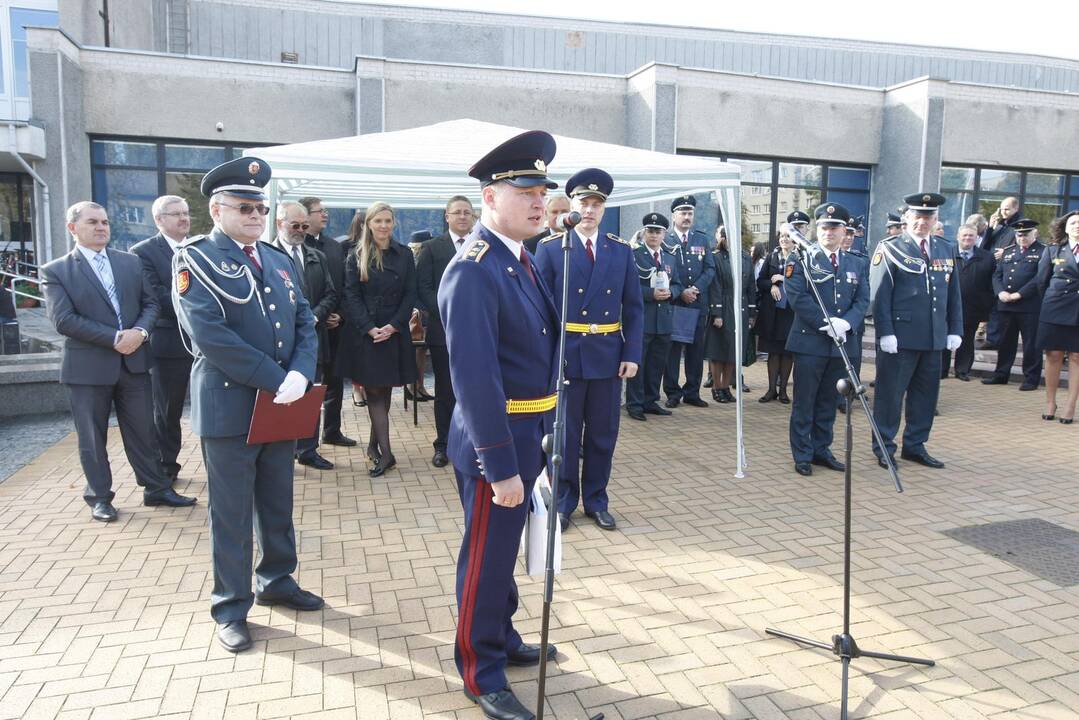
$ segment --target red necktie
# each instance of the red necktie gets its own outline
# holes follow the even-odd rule
[[[1073,245],[1072,250],[1074,256],[1079,260],[1079,244],[1075,244],[1077,245]]]
[[[838,272],[838,265],[836,253],[832,252],[830,255],[831,263],[833,267],[833,272]]]
[[[520,263],[530,279],[533,283],[538,285],[528,255],[527,251],[522,250],[520,258]]]
[[[660,258],[660,254],[658,250],[657,249],[654,253],[654,261],[657,268],[661,268]]]
[[[920,244],[921,252],[926,260],[930,259],[929,258],[929,253],[927,247],[927,243],[925,239],[921,239]]]
[[[243,251],[261,273],[262,267],[255,253],[255,249],[252,245],[247,245],[243,247]]]
[[[590,238],[587,238],[585,246],[587,255],[592,263],[594,263],[595,259],[592,242]]]

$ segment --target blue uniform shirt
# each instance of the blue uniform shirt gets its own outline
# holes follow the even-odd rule
[[[834,272],[828,252],[819,245],[815,245],[809,255],[810,274],[831,317],[839,317],[850,323],[851,330],[847,335],[844,347],[850,357],[860,357],[861,351],[859,329],[862,325],[869,306],[869,289],[867,263],[865,259],[847,251],[837,250],[838,271]],[[805,272],[798,256],[792,252],[784,271],[786,279],[784,283],[789,305],[795,313],[786,347],[789,352],[826,357],[839,357],[839,351],[831,337],[819,329],[827,324],[812,290],[807,284]]]
[[[313,315],[300,287],[300,280],[290,258],[275,247],[261,242],[257,244],[261,270],[251,263],[232,238],[216,227],[210,235],[195,237],[183,244],[173,260],[176,314],[184,331],[190,336],[196,357],[191,371],[192,429],[200,437],[227,437],[247,434],[258,389],[276,392],[288,372],[295,370],[312,382],[315,374],[317,343]]]
[[[599,326],[621,323],[621,329],[605,333],[567,332],[566,351],[566,377],[578,379],[596,379],[617,377],[621,361],[640,365],[642,350],[642,322],[643,310],[638,273],[631,248],[625,241],[611,234],[598,236],[594,263],[589,259],[582,241],[575,231],[571,231],[568,303],[565,316],[567,323]],[[562,233],[544,239],[537,248],[536,267],[553,295],[556,306],[561,310],[563,274]]]

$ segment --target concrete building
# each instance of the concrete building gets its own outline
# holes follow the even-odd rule
[[[109,208],[116,244],[126,246],[155,232],[148,208],[154,197],[167,192],[189,196],[198,210],[197,183],[205,169],[252,146],[305,141],[413,127],[463,116],[665,152],[707,154],[737,162],[743,169],[743,217],[755,239],[770,239],[788,211],[811,208],[825,195],[868,217],[870,237],[882,236],[885,217],[908,191],[940,189],[950,196],[943,217],[951,232],[969,211],[992,210],[1005,194],[1020,195],[1029,214],[1044,219],[1079,206],[1079,62],[1035,56],[659,26],[355,4],[323,0],[109,0],[107,19],[101,0],[51,0],[52,21],[24,30],[30,101],[10,104],[30,139],[21,155],[43,181],[36,186],[12,167],[22,190],[39,200],[48,187],[51,237],[45,240],[43,209],[27,212],[21,222],[34,224],[39,262],[68,248],[61,215],[69,203],[91,197]],[[610,214],[616,229],[630,236],[644,208]],[[402,226],[438,228],[438,212],[407,214]],[[0,0],[9,26],[28,0]],[[716,208],[707,206],[698,221],[707,230],[717,221]],[[347,230],[348,210],[330,220],[335,234]]]

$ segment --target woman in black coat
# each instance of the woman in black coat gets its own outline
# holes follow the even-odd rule
[[[723,404],[736,401],[728,388],[735,380],[734,375],[740,359],[736,357],[733,270],[725,227],[721,225],[716,230],[717,245],[713,252],[715,261],[716,271],[709,290],[709,322],[706,330],[705,357],[709,362],[714,381],[712,391],[713,399]],[[744,354],[751,357],[751,329],[756,313],[756,294],[751,256],[742,250],[742,309]]]
[[[346,314],[350,335],[349,378],[364,386],[371,426],[367,455],[374,465],[370,472],[371,477],[379,476],[396,465],[389,443],[389,412],[392,387],[411,384],[416,378],[417,371],[409,327],[409,320],[418,299],[413,255],[410,249],[393,241],[394,215],[392,206],[378,201],[367,209],[362,233],[354,250],[349,253],[346,265],[344,294]]]
[[[1069,362],[1069,386],[1065,409],[1060,415],[1059,422],[1070,425],[1074,420],[1077,401],[1079,397],[1079,211],[1074,211],[1052,222],[1050,229],[1050,238],[1053,243],[1043,254],[1040,262],[1038,276],[1042,300],[1037,344],[1045,353],[1045,371],[1047,398],[1046,412],[1041,416],[1045,421],[1054,419],[1057,412],[1056,396],[1065,354]]]
[[[787,303],[783,285],[785,268],[793,245],[787,232],[788,226],[783,222],[778,233],[779,246],[768,255],[756,280],[758,299],[758,317],[756,328],[759,350],[768,353],[768,369],[769,389],[758,401],[764,403],[778,398],[781,403],[790,403],[787,387],[793,366],[794,356],[786,350],[786,343],[793,320],[793,311]]]

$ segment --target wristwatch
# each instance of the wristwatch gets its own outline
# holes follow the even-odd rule
[[[141,334],[143,338],[143,342],[144,342],[148,341],[149,337],[149,333],[144,329],[140,327],[134,328],[139,331]]]

